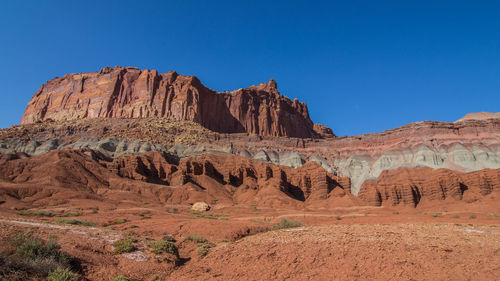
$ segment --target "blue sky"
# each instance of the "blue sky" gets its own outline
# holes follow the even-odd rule
[[[104,66],[134,66],[167,72],[173,70],[186,75],[195,75],[209,88],[222,91],[246,87],[276,78],[281,94],[307,102],[312,121],[331,127],[337,135],[353,135],[386,130],[412,122],[425,120],[454,121],[469,112],[500,111],[500,1],[220,1],[6,1],[0,2],[0,128],[18,123],[27,103],[40,86],[48,80],[68,73],[97,71]]]

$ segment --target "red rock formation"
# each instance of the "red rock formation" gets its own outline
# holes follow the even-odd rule
[[[384,204],[393,205],[399,204],[416,206],[423,200],[444,200],[448,198],[452,198],[457,200],[474,201],[493,192],[500,187],[500,169],[486,169],[474,172],[462,173],[445,169],[433,169],[426,167],[420,167],[416,168],[401,168],[394,170],[387,170],[381,173],[377,180],[368,180],[364,182],[358,195],[360,199],[366,202],[370,205],[379,206]]]
[[[459,122],[467,120],[479,120],[496,119],[500,119],[500,112],[496,113],[486,112],[480,112],[476,113],[469,113],[467,114],[463,117],[456,121],[454,122]]]
[[[37,91],[28,105],[20,123],[27,124],[47,119],[60,120],[103,117],[130,118],[150,117],[154,116],[171,118],[177,120],[192,120],[213,131],[225,133],[238,133],[245,132],[265,136],[282,136],[308,138],[320,136],[314,129],[306,104],[286,97],[279,94],[276,83],[273,79],[266,83],[235,91],[218,93],[205,87],[196,77],[180,75],[172,71],[160,75],[156,70],[151,71],[128,67],[107,67],[98,72],[90,73],[70,74],[49,81]],[[323,127],[321,133],[329,133]]]
[[[121,190],[152,197],[163,202],[176,203],[193,203],[199,201],[211,202],[216,199],[221,202],[236,203],[253,203],[276,207],[297,207],[331,198],[349,197],[349,179],[338,177],[327,172],[317,164],[311,162],[297,169],[267,163],[232,155],[205,154],[195,158],[188,158],[181,161],[170,155],[150,151],[141,155],[124,157],[109,163],[90,149],[78,150],[64,149],[32,157],[24,155],[3,155],[0,159],[0,193],[19,199],[29,197],[33,200],[42,199],[55,194],[66,194],[62,197],[80,196],[84,198],[92,194],[101,194],[114,190]]]

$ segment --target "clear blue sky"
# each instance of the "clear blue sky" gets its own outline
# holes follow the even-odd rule
[[[18,123],[27,103],[40,85],[53,78],[68,73],[97,71],[104,66],[134,66],[167,72],[173,70],[186,75],[196,75],[209,88],[222,91],[246,87],[275,78],[282,94],[307,102],[313,122],[330,126],[337,135],[350,135],[381,131],[413,122],[425,120],[454,121],[469,112],[500,111],[500,1],[254,1],[67,1],[25,1],[5,0],[0,3],[0,128]]]

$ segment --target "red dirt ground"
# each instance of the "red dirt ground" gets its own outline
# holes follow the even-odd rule
[[[468,204],[461,202],[423,206],[416,208],[364,207],[353,207],[324,211],[273,210],[255,206],[216,204],[212,210],[203,214],[212,218],[197,218],[195,213],[189,212],[189,205],[163,205],[156,202],[144,202],[137,200],[123,200],[116,205],[109,202],[86,199],[72,199],[56,204],[31,207],[28,211],[47,210],[60,214],[69,211],[78,211],[82,215],[72,218],[99,223],[95,228],[54,223],[59,217],[30,216],[20,215],[15,206],[0,204],[0,236],[6,238],[20,229],[27,230],[31,229],[44,238],[54,235],[67,253],[79,259],[82,265],[82,276],[88,280],[108,280],[118,275],[124,275],[134,280],[201,280],[370,280],[378,279],[391,280],[500,280],[500,207],[497,203],[498,191],[480,201]],[[172,235],[177,241],[181,259],[177,264],[165,257],[154,255],[146,245],[151,239],[159,239],[165,235]],[[113,255],[112,241],[128,235],[132,230],[139,239],[137,253]],[[215,243],[216,247],[210,249],[205,257],[198,257],[195,243],[183,240],[187,235],[199,235]],[[306,226],[293,229],[268,231],[283,217],[303,222]],[[127,218],[127,223],[109,225],[115,218]],[[4,238],[0,248],[7,246]]]

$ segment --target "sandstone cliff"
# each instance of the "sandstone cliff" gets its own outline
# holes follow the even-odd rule
[[[368,203],[369,205],[378,206],[385,204],[392,205],[399,205],[397,204],[416,206],[425,201],[453,199],[458,200],[463,200],[467,202],[472,202],[492,193],[500,188],[500,169],[484,169],[476,172],[462,173],[445,169],[434,169],[426,167],[419,167],[417,168],[399,168],[395,170],[387,170],[381,173],[377,180],[368,180],[364,182],[358,195],[360,199]]]
[[[88,197],[97,198],[114,190],[130,192],[164,202],[176,204],[194,203],[200,201],[211,202],[215,200],[228,203],[257,203],[262,206],[299,208],[320,203],[325,207],[334,207],[339,204],[353,204],[357,201],[349,192],[350,179],[335,176],[327,172],[315,163],[308,163],[300,168],[294,169],[232,155],[203,154],[199,156],[181,159],[171,154],[150,151],[139,155],[126,156],[113,160],[105,158],[97,151],[87,148],[77,150],[67,148],[31,157],[23,153],[0,155],[0,196],[33,201],[42,200],[48,197],[57,198]]]
[[[20,123],[27,124],[49,119],[56,120],[66,120],[86,118],[123,118],[164,117],[176,120],[188,120],[196,122],[213,131],[223,133],[247,133],[265,136],[281,136],[307,138],[312,138],[331,133],[327,128],[314,125],[310,118],[306,104],[283,96],[278,92],[276,82],[272,79],[268,82],[245,89],[241,89],[230,92],[216,92],[206,87],[194,76],[184,76],[172,71],[162,74],[154,70],[141,70],[129,67],[107,67],[98,72],[90,73],[70,74],[49,81],[37,91],[28,105]]]

